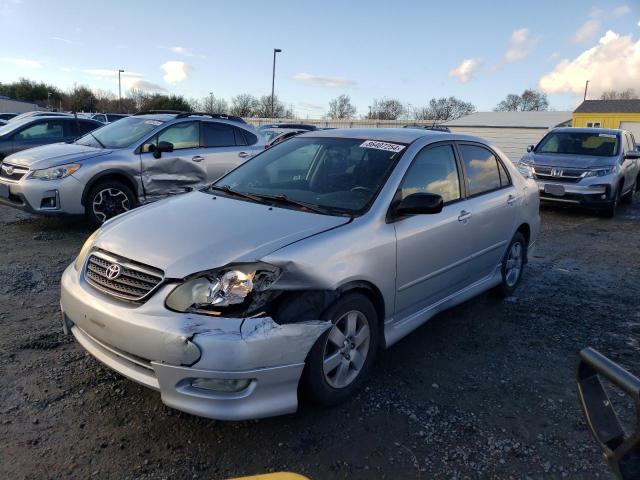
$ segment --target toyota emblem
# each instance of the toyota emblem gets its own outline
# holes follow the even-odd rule
[[[106,270],[106,275],[109,280],[113,280],[117,279],[120,275],[121,273],[121,269],[120,265],[114,263],[109,266]]]
[[[12,175],[14,172],[14,168],[11,166],[7,165],[3,165],[2,167],[2,171],[3,169],[7,175]]]

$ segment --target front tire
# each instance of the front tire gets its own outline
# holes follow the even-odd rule
[[[105,181],[99,183],[92,187],[86,199],[85,212],[88,219],[94,226],[100,226],[106,221],[135,207],[136,203],[135,197],[130,188],[121,182],[117,181]]]
[[[618,186],[611,202],[604,208],[603,213],[606,218],[614,218],[617,212],[617,211],[621,196],[621,186]]]
[[[379,320],[374,306],[363,293],[353,292],[340,297],[321,317],[325,320],[331,320],[333,326],[316,341],[308,356],[302,378],[302,386],[309,399],[322,405],[329,406],[340,404],[362,387],[371,371],[377,353],[379,342]]]
[[[637,189],[637,180],[636,180],[629,191],[630,192],[628,192],[622,196],[622,202],[629,205],[632,204],[634,199],[635,193]]]
[[[525,238],[522,233],[517,232],[512,239],[503,258],[501,266],[502,282],[495,290],[502,296],[511,296],[516,289],[522,277],[525,264],[527,247]]]

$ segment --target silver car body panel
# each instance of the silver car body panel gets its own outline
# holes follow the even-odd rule
[[[154,378],[166,404],[197,415],[227,419],[255,418],[294,411],[297,407],[297,387],[307,353],[320,335],[331,325],[328,321],[310,320],[278,324],[276,318],[264,317],[237,319],[171,312],[163,305],[168,294],[185,276],[239,262],[264,262],[279,267],[283,273],[270,288],[277,290],[310,291],[342,291],[352,288],[366,288],[380,296],[384,313],[382,343],[388,347],[436,314],[500,283],[500,264],[510,240],[521,226],[526,225],[531,253],[539,230],[539,197],[535,181],[523,177],[506,157],[496,149],[512,179],[512,186],[447,205],[441,214],[413,216],[390,222],[386,217],[393,198],[416,153],[437,142],[472,142],[491,147],[478,138],[453,134],[406,129],[353,130],[312,131],[303,136],[362,138],[409,144],[367,214],[350,219],[269,206],[198,192],[174,197],[122,215],[101,227],[93,246],[163,270],[168,281],[143,304],[125,304],[92,288],[72,265],[63,273],[61,305],[68,328],[81,328],[76,336],[90,352],[116,370],[144,384]],[[189,378],[255,378],[245,391],[224,398],[189,387]],[[142,373],[125,355],[148,359],[152,377],[133,378]],[[195,354],[191,346],[199,351],[199,358],[191,365]],[[82,331],[94,339],[93,343],[82,337]],[[471,214],[460,219],[463,210]]]

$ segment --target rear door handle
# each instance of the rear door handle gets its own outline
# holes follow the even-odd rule
[[[509,196],[507,200],[507,204],[509,205],[513,205],[516,199],[517,198],[513,195],[509,195]]]
[[[462,210],[460,213],[459,217],[458,215],[458,221],[465,221],[471,218],[472,216],[471,212],[465,211],[467,210]]]
[[[192,157],[192,161],[196,162],[200,162],[204,160],[204,157],[200,156],[201,155],[197,155]]]
[[[247,152],[241,152],[237,155],[241,158],[246,158],[250,156],[251,156],[251,154]]]

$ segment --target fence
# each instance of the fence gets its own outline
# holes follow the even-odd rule
[[[425,121],[420,121],[403,119],[397,120],[354,119],[335,120],[327,119],[296,119],[274,118],[244,118],[248,123],[258,127],[265,124],[284,123],[309,124],[314,125],[320,128],[394,128],[403,127],[406,125],[422,125],[431,126],[438,125],[438,122],[433,120]]]

